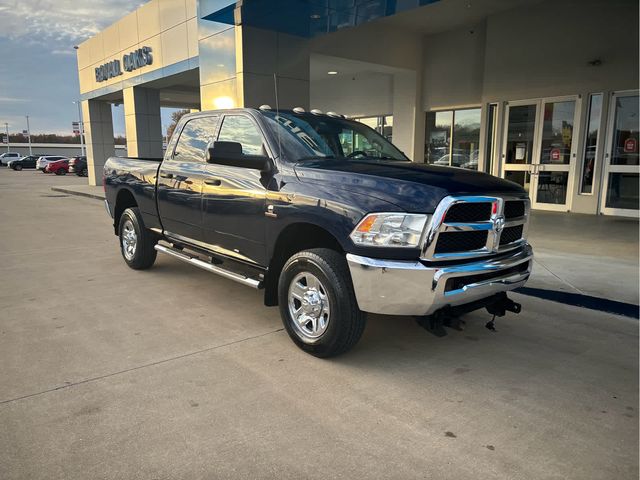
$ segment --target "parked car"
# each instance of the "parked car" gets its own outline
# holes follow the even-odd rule
[[[9,161],[14,160],[21,158],[21,154],[14,152],[6,152],[2,154],[0,154],[0,164],[6,166],[7,166]]]
[[[46,165],[51,162],[66,159],[68,160],[68,158],[63,156],[40,156],[37,161],[36,164],[36,168],[44,173]]]
[[[110,157],[103,168],[106,202],[125,263],[132,269],[150,269],[158,252],[256,289],[263,289],[265,305],[278,305],[284,326],[290,337],[302,350],[319,357],[333,356],[351,349],[363,334],[367,313],[417,316],[423,326],[441,334],[445,322],[454,322],[457,315],[482,308],[497,316],[520,311],[520,305],[507,298],[507,292],[524,285],[530,275],[533,252],[526,239],[530,206],[526,191],[517,184],[474,171],[414,163],[377,132],[363,124],[334,115],[312,114],[300,110],[276,112],[267,109],[240,109],[195,113],[182,116],[162,160]],[[339,140],[344,135],[357,139],[356,145],[368,145],[345,156]]]
[[[36,163],[39,156],[31,155],[30,156],[26,156],[15,160],[11,160],[8,165],[8,167],[18,171],[24,168],[36,168]]]
[[[79,157],[74,157],[69,160],[69,173],[75,173],[79,176],[87,176],[88,172],[87,167],[87,161],[86,156],[77,156]]]
[[[45,168],[44,173],[54,173],[57,175],[66,175],[69,170],[69,159],[65,158],[60,160],[52,161],[48,162]]]

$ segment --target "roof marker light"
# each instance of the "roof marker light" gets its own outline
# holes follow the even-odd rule
[[[267,104],[264,104],[259,107],[259,108],[261,111],[270,110],[273,108],[271,106]]]
[[[300,114],[305,113],[305,109],[301,107],[295,107],[294,109],[293,107],[293,112],[297,114]]]
[[[321,110],[317,109],[312,109],[310,112],[315,115],[321,115],[324,113]]]

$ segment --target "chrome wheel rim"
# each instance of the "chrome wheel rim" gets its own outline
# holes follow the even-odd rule
[[[133,260],[136,251],[137,241],[137,235],[133,224],[131,220],[127,219],[123,225],[122,234],[122,245],[123,253],[126,259],[130,261]]]
[[[295,276],[290,284],[288,294],[288,306],[290,315],[293,321],[294,326],[303,339],[311,340],[315,340],[324,334],[328,326],[330,319],[330,304],[326,289],[317,277],[309,272],[301,272]]]

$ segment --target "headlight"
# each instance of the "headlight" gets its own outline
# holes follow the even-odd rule
[[[428,215],[418,214],[388,213],[375,213],[366,215],[359,223],[350,235],[351,240],[357,245],[366,246],[389,247],[418,247],[424,227],[428,219]]]

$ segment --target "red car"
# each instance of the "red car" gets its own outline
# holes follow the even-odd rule
[[[44,170],[45,173],[54,173],[57,175],[66,175],[69,170],[69,159],[63,159],[54,161],[47,164]]]

